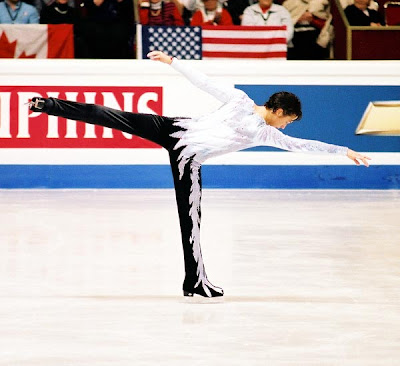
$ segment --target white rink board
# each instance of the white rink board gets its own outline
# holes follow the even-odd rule
[[[84,86],[162,86],[164,90],[164,115],[170,116],[185,115],[194,116],[204,114],[213,110],[221,104],[214,98],[195,88],[182,76],[167,65],[146,60],[50,60],[0,60],[0,85],[41,85]],[[400,85],[400,61],[336,61],[322,62],[252,61],[250,66],[248,61],[233,60],[225,61],[213,61],[184,61],[215,79],[228,85],[241,84],[268,85],[280,84],[295,85]]]

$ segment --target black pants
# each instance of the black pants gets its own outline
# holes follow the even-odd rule
[[[181,129],[173,125],[176,119],[149,114],[141,114],[126,112],[92,104],[85,104],[52,98],[48,98],[42,111],[48,114],[111,128],[144,138],[158,144],[167,150],[169,154],[175,189],[181,231],[185,268],[185,279],[183,285],[183,290],[189,292],[195,292],[205,296],[216,296],[223,293],[222,289],[214,286],[207,279],[203,262],[200,244],[201,198],[202,185],[201,180],[201,166],[192,159],[187,162],[181,175],[178,168],[178,159],[180,150],[173,150],[178,140],[169,135]]]

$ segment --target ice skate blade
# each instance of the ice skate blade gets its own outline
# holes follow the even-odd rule
[[[45,101],[43,98],[37,97],[33,97],[31,101],[29,103],[28,101],[29,109],[35,112],[42,112],[45,106]]]
[[[188,303],[197,304],[218,304],[226,302],[223,296],[209,297],[202,296],[193,292],[183,291],[184,298],[184,302]],[[193,296],[196,295],[198,296]]]

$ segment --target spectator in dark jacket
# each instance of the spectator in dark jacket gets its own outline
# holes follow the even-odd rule
[[[133,36],[134,13],[133,8],[133,2],[130,0],[84,0],[85,14],[85,18],[82,24],[82,36],[84,36],[87,49],[87,54],[82,57],[88,58],[115,59],[129,58],[133,57],[132,53],[131,40]]]
[[[76,17],[75,9],[68,5],[68,0],[56,0],[52,4],[43,6],[40,15],[40,23],[45,24],[75,24],[77,20],[77,15]]]
[[[385,24],[379,12],[375,10],[369,9],[370,0],[354,0],[354,4],[349,6],[345,8],[345,13],[349,22],[353,26],[381,26]]]
[[[244,10],[248,7],[257,3],[257,0],[228,0],[227,5],[227,9],[229,12],[232,18],[234,25],[241,25],[241,21]]]

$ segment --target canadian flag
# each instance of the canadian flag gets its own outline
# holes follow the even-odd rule
[[[73,25],[69,24],[54,25],[34,24],[0,24],[0,58],[74,58],[74,52]]]

